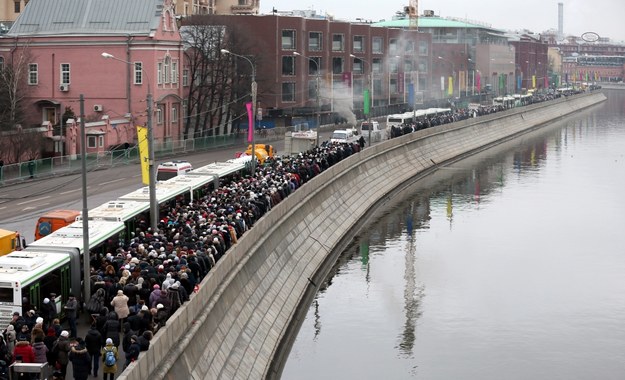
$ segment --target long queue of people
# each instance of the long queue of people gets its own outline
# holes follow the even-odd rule
[[[424,129],[480,116],[488,115],[509,109],[502,105],[481,105],[475,108],[456,108],[446,113],[429,116],[423,116],[404,124],[397,126],[392,126],[387,131],[387,137],[390,139],[414,132]],[[546,93],[544,94],[536,94],[527,100],[527,105],[548,101],[561,97],[561,93]]]
[[[234,176],[206,195],[188,204],[179,198],[161,217],[157,231],[153,231],[146,220],[139,220],[133,236],[108,242],[104,250],[90,255],[92,295],[86,305],[79,305],[72,296],[64,306],[69,328],[63,330],[54,309],[31,310],[24,316],[16,315],[4,332],[4,338],[0,344],[0,362],[47,363],[56,369],[56,378],[65,378],[70,362],[74,379],[87,379],[89,375],[97,376],[102,373],[105,379],[113,379],[118,370],[118,362],[124,368],[139,357],[140,353],[149,349],[151,339],[167,322],[168,318],[187,302],[214,266],[256,221],[302,185],[331,166],[360,150],[360,144],[337,144],[325,143],[297,156],[271,158],[251,176]],[[91,325],[85,336],[78,336],[76,325],[81,306]],[[46,298],[44,305],[55,305],[55,300]]]

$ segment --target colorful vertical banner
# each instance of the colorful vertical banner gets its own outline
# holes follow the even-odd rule
[[[546,76],[544,78],[544,85],[543,83],[544,88],[549,88],[549,78],[550,77]]]
[[[137,126],[137,138],[139,150],[140,162],[141,167],[142,183],[145,185],[149,185],[149,162],[148,139],[148,129],[145,127]]]
[[[517,91],[520,92],[520,90],[522,87],[522,75],[518,75],[520,76],[517,76]]]
[[[397,87],[398,91],[396,91],[400,94],[403,94],[404,92],[404,84],[405,76],[403,72],[398,72],[397,77]]]
[[[364,113],[367,117],[370,113],[371,105],[371,98],[369,88],[365,89],[363,93],[364,109]]]
[[[408,86],[408,104],[412,106],[413,105],[415,104],[415,91],[413,83],[409,83]]]
[[[442,75],[440,80],[441,86],[441,91],[445,91],[445,77],[443,76]]]
[[[536,76],[534,75],[532,75],[532,88],[534,88],[535,90],[536,86]]]
[[[453,77],[449,76],[451,77],[448,77],[448,90],[447,92],[449,96],[453,96],[453,90],[454,86],[453,81]]]
[[[254,123],[253,106],[252,102],[249,102],[245,104],[247,112],[248,118],[248,129],[247,142],[250,143],[252,142],[252,138],[254,131]]]
[[[481,93],[481,76],[479,70],[476,75],[476,85],[478,93]]]

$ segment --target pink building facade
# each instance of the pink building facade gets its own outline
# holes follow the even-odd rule
[[[25,95],[23,99],[26,117],[24,128],[49,126],[49,136],[54,142],[54,155],[80,151],[80,139],[67,138],[73,134],[63,122],[63,115],[69,107],[78,120],[81,115],[80,95],[84,98],[83,104],[87,138],[87,152],[99,152],[119,144],[136,144],[136,126],[148,124],[146,97],[150,91],[153,97],[153,131],[156,146],[170,144],[181,138],[183,103],[182,67],[184,54],[171,0],[85,0],[76,8],[76,1],[60,0],[31,0],[9,32],[0,39],[0,62],[20,67],[23,71],[20,84]]]

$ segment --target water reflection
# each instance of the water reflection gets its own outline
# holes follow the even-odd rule
[[[625,187],[625,142],[625,93],[603,106],[444,168],[414,188],[403,199],[396,199],[359,233],[337,261],[328,279],[324,282],[304,322],[283,373],[283,379],[460,379],[585,379],[590,378],[619,379],[625,359],[625,303],[621,298],[625,291],[622,275],[625,270],[625,238],[620,230],[625,223],[625,207],[620,190]]]

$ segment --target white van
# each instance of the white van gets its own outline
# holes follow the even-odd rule
[[[383,137],[382,131],[378,122],[374,120],[369,121],[363,121],[360,126],[360,134],[368,141],[371,137],[371,141],[370,143],[382,141],[382,135]]]
[[[165,162],[160,164],[157,169],[157,181],[162,181],[170,179],[175,177],[179,175],[184,175],[193,169],[192,165],[187,161],[175,160],[173,161]]]
[[[330,142],[335,143],[349,143],[356,142],[357,140],[356,136],[354,135],[354,131],[351,129],[345,129],[343,130],[334,130]]]

